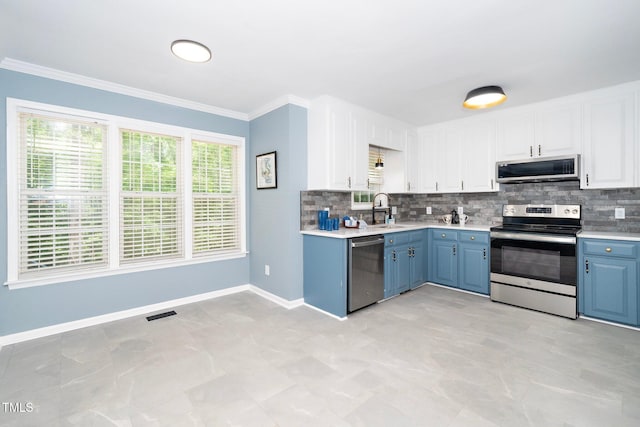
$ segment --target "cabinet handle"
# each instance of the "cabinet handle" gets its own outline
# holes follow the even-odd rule
[[[494,181],[495,180],[491,179],[491,188],[493,191],[494,187]]]
[[[586,177],[586,185],[589,186],[589,175],[587,172]]]
[[[368,177],[367,182],[367,188],[370,189],[370,180]]]
[[[412,249],[410,246],[408,249],[408,257],[410,257],[411,259],[412,255]]]
[[[409,182],[407,183],[408,191],[411,191],[411,183]]]
[[[348,188],[351,188],[351,178],[349,175],[347,182],[348,180]]]
[[[437,181],[435,187],[437,193],[438,190],[438,183]]]
[[[393,244],[394,240],[393,239],[389,239],[389,243],[392,244]]]
[[[605,247],[605,252],[609,253],[612,252],[612,248],[608,247],[606,249]]]
[[[453,248],[453,254],[455,257],[456,253],[456,246],[454,243]]]
[[[397,260],[397,255],[395,250],[393,250],[392,253],[392,259],[395,263]]]
[[[541,145],[538,145],[538,156],[541,156]]]
[[[446,238],[446,234],[444,233],[442,233],[441,236],[442,238]]]
[[[533,146],[530,145],[530,157],[533,157]]]
[[[461,190],[464,190],[464,182],[462,179],[461,184]]]
[[[589,263],[588,259],[586,260],[585,261],[585,273],[588,274],[589,274]]]
[[[483,259],[486,260],[487,258],[486,259],[487,252],[486,248],[483,248]]]
[[[475,240],[475,236],[471,236],[470,239],[470,240],[474,241],[472,240]]]

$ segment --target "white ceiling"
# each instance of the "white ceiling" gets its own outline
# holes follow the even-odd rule
[[[233,0],[0,0],[0,59],[9,58],[248,114],[288,93],[308,100],[326,93],[418,126],[483,113],[465,110],[460,106],[467,91],[483,85],[502,85],[510,99],[500,109],[640,79],[640,0]],[[175,58],[169,50],[171,41],[183,38],[194,39],[211,47],[213,60],[204,64],[190,64]]]

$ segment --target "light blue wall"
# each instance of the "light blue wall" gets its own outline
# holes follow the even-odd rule
[[[306,189],[307,177],[307,109],[289,104],[251,121],[251,157],[254,164],[256,155],[273,151],[277,151],[277,189],[256,190],[255,164],[251,169],[251,193],[252,207],[250,219],[251,271],[251,283],[265,290],[288,300],[302,298],[303,288],[303,274],[302,237],[299,232],[300,228],[300,191]],[[264,264],[270,265],[270,277],[264,274]]]
[[[239,259],[129,274],[15,290],[9,290],[6,286],[0,285],[0,336],[84,318],[123,310],[240,285],[250,283],[249,257]],[[20,73],[0,69],[0,284],[4,283],[7,278],[7,249],[6,154],[6,98],[10,97],[170,124],[231,135],[247,137],[247,171],[252,170],[249,139],[249,126],[248,122],[127,96]],[[255,180],[247,179],[247,188],[255,189]],[[251,216],[250,201],[247,214]],[[300,217],[296,209],[295,216]]]

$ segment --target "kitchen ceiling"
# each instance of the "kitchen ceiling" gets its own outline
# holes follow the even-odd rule
[[[640,79],[640,0],[460,0],[440,1],[418,0],[224,0],[91,0],[0,0],[0,60],[8,58],[248,114],[287,94],[309,99],[326,93],[418,126],[485,113],[463,109],[462,102],[468,90],[487,85],[502,85],[509,99],[496,110]],[[169,49],[175,39],[194,39],[210,47],[214,59],[204,64],[187,63],[176,58]]]

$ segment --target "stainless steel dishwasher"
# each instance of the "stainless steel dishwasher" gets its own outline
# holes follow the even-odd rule
[[[348,259],[348,311],[349,313],[380,301],[384,298],[384,242],[385,240],[383,235],[376,235],[350,239]]]

